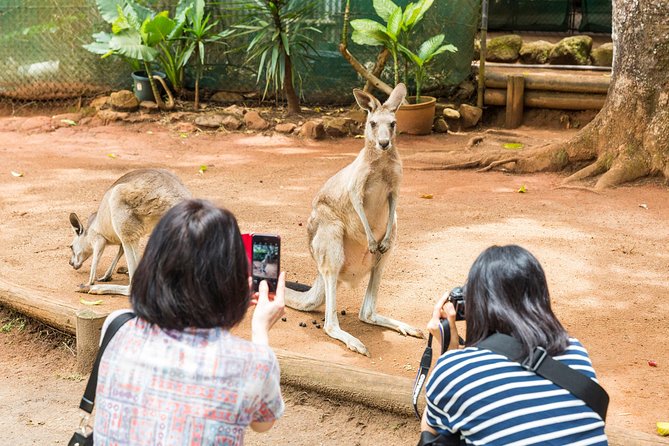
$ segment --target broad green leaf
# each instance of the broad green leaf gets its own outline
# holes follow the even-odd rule
[[[405,30],[408,28],[412,27],[415,23],[416,18],[420,11],[419,5],[415,3],[409,3],[406,7],[403,13],[403,25]]]
[[[92,43],[83,45],[82,46],[82,47],[91,52],[95,54],[103,55],[109,52],[110,50],[109,43],[95,42]]]
[[[151,62],[157,57],[158,51],[155,49],[145,45],[141,41],[141,37],[138,32],[129,30],[115,36],[114,35],[110,41],[110,48],[114,49],[117,53],[130,58]]]
[[[141,30],[145,43],[149,46],[156,46],[159,42],[167,40],[167,38],[176,25],[174,21],[162,13],[150,20],[146,20],[143,24]]]
[[[391,0],[373,0],[373,6],[375,11],[378,16],[386,22],[388,22],[391,15],[395,10],[398,6]]]
[[[427,11],[432,5],[434,1],[435,0],[420,0],[417,4],[418,13],[414,20],[413,25],[414,25],[420,21],[423,17]]]
[[[524,146],[524,144],[520,143],[505,143],[502,147],[508,150],[519,150],[523,148]]]
[[[441,34],[432,37],[425,41],[420,47],[417,54],[421,59],[425,60],[438,49],[441,45],[445,38],[445,34]]]
[[[96,4],[99,12],[102,18],[108,23],[113,24],[118,17],[118,6],[123,3],[123,0],[96,0]]]
[[[353,30],[365,33],[366,32],[382,31],[386,31],[386,27],[379,23],[373,20],[367,19],[357,19],[350,22],[351,27]]]
[[[142,23],[148,18],[150,18],[156,14],[156,12],[144,6],[133,0],[124,0],[127,6],[124,10],[126,14],[131,18],[136,19],[135,27]],[[132,11],[132,14],[129,12]]]
[[[391,38],[395,41],[401,29],[402,21],[403,16],[401,7],[398,6],[393,12],[390,16],[388,22],[387,31]]]
[[[352,41],[357,44],[362,45],[376,46],[385,45],[385,40],[378,39],[378,33],[373,34],[371,33],[366,33],[358,31],[353,31],[351,38]]]
[[[398,48],[401,53],[416,65],[419,67],[423,67],[424,61],[409,49],[400,44],[398,44]]]

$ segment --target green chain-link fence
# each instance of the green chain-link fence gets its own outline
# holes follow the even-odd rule
[[[109,25],[100,18],[93,0],[0,0],[0,63],[4,68],[0,73],[0,101],[41,101],[93,96],[113,89],[130,87],[130,69],[126,63],[114,57],[103,59],[83,49],[81,45],[92,42],[92,33],[108,30]],[[363,81],[338,52],[346,0],[324,0],[319,2],[308,22],[323,31],[314,38],[318,54],[302,74],[304,99],[308,102],[333,103],[350,101],[350,88],[363,85]],[[474,38],[480,11],[480,2],[476,0],[449,0],[435,2],[420,25],[416,39],[418,43],[435,34],[446,33],[446,41],[458,47],[458,53],[439,55],[431,71],[434,75],[432,85],[455,85],[470,74]],[[255,82],[255,63],[246,63],[243,52],[229,54],[219,46],[210,49],[202,85],[208,90],[263,90]],[[207,6],[224,27],[242,22],[244,11],[238,9],[241,0],[207,2]],[[351,7],[351,18],[371,18],[379,20],[372,7],[372,0],[353,0]],[[350,51],[362,62],[371,66],[378,52],[378,47],[361,47],[349,42]],[[175,0],[143,0],[156,9],[168,9],[175,4]],[[405,6],[409,1],[401,0],[397,4]]]

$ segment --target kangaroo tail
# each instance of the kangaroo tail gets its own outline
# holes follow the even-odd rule
[[[287,282],[287,287],[285,297],[286,306],[303,311],[312,311],[322,305],[325,299],[325,289],[324,282],[321,275],[319,274],[313,285],[310,287],[306,285],[294,282]]]

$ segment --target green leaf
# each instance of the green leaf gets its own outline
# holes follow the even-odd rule
[[[123,3],[123,0],[96,0],[97,7],[100,14],[103,19],[108,23],[113,24],[118,17],[118,6]]]
[[[110,49],[109,43],[95,42],[92,43],[83,45],[82,46],[82,47],[91,52],[95,54],[103,55],[109,53]]]
[[[143,44],[141,40],[141,37],[137,31],[127,30],[120,34],[114,35],[110,41],[110,47],[117,53],[132,59],[142,60],[148,62],[154,61],[158,54],[157,50]]]
[[[527,191],[526,187],[523,183],[523,185],[521,185],[517,192],[520,193],[526,193]]]
[[[386,27],[379,23],[373,20],[367,19],[357,19],[351,21],[350,24],[352,29],[363,33],[371,33],[377,31],[386,31]]]
[[[387,23],[389,20],[389,18],[398,6],[391,0],[373,0],[373,6],[375,11],[377,15]]]
[[[173,20],[166,16],[166,15],[162,13],[155,16],[153,19],[147,20],[142,24],[141,31],[145,43],[149,46],[154,46],[163,41],[166,41],[168,36],[172,31],[176,24]]]
[[[445,38],[445,34],[441,34],[432,37],[425,41],[420,47],[417,54],[421,59],[425,60],[435,52],[440,46],[443,42]]]
[[[520,143],[505,143],[502,147],[508,150],[519,150],[523,148],[524,146],[524,144]]]
[[[381,34],[376,35],[374,34],[357,31],[353,31],[351,36],[351,40],[355,43],[359,45],[377,46],[381,46],[385,45],[385,40],[378,39]]]
[[[387,31],[391,38],[396,41],[398,36],[401,29],[403,16],[401,7],[398,6],[391,15],[388,20]]]

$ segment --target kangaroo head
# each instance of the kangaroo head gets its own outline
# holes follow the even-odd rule
[[[90,241],[87,236],[88,232],[81,222],[77,215],[75,213],[71,213],[69,219],[75,235],[70,247],[72,251],[72,256],[69,262],[72,267],[76,270],[80,268],[85,261],[92,255],[93,249]],[[92,214],[89,220],[89,227],[94,218],[96,214]]]
[[[394,148],[396,122],[395,113],[405,98],[407,91],[404,83],[399,83],[393,90],[386,102],[382,104],[372,95],[361,90],[357,89],[353,90],[354,95],[357,102],[360,107],[368,112],[365,128],[365,135],[366,145],[373,149],[383,151],[389,150]]]

